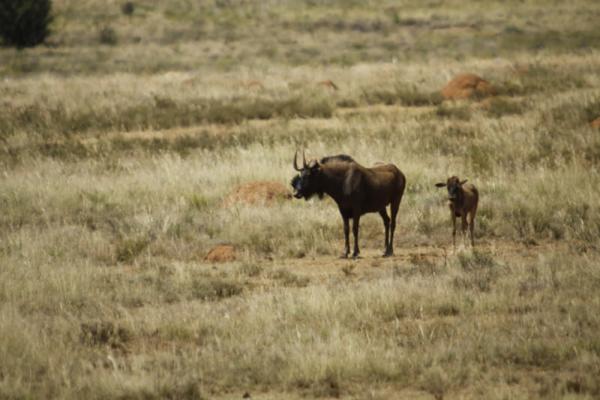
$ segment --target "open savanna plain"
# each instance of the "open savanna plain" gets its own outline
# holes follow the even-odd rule
[[[598,398],[600,394],[600,130],[590,123],[600,116],[600,4],[592,1],[284,1],[138,1],[127,13],[118,1],[54,1],[53,33],[44,46],[23,50],[0,48],[0,398],[140,399],[461,398]],[[400,209],[393,257],[383,259],[383,228],[378,214],[361,219],[361,260],[339,260],[343,247],[342,221],[333,201],[277,199],[247,202],[230,196],[242,185],[268,180],[290,187],[294,150],[306,148],[308,158],[345,153],[367,166],[380,161],[396,163],[409,182]],[[460,242],[454,250],[445,193],[433,185],[455,174],[476,184],[481,194],[473,249]],[[496,97],[445,102],[439,92],[452,77],[463,72],[477,73],[496,87]],[[205,257],[219,243],[234,246],[236,259],[216,264]]]

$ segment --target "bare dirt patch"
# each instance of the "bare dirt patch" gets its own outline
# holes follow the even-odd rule
[[[600,117],[599,117],[594,120],[590,122],[590,126],[593,128],[600,128]]]

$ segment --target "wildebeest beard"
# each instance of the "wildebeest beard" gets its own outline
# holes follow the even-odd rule
[[[300,198],[305,198],[303,199],[308,200],[316,194],[319,199],[323,199],[325,193],[321,190],[314,190],[307,193],[306,189],[303,187],[297,188],[301,183],[302,177],[298,174],[292,178],[291,183],[292,187],[294,188],[296,192],[293,197]]]

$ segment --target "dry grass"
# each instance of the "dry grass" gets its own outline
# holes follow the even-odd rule
[[[55,32],[49,47],[17,52],[0,48],[4,78],[0,86],[0,398],[240,398],[247,392],[254,398],[592,398],[599,397],[600,251],[600,138],[589,122],[600,115],[600,61],[594,3],[581,1],[549,8],[536,1],[507,6],[502,3],[431,3],[426,6],[384,1],[352,2],[342,14],[339,2],[178,1],[163,5],[140,0],[128,16],[117,2],[57,2]],[[294,173],[290,162],[297,147],[307,147],[311,157],[348,152],[366,166],[382,160],[397,163],[409,180],[400,212],[395,258],[381,259],[383,228],[378,215],[361,219],[363,260],[341,261],[342,229],[336,206],[331,200],[223,203],[235,189],[250,182],[267,181],[287,185]],[[454,173],[477,184],[482,196],[475,230],[478,247],[452,250],[447,207],[434,183]],[[484,101],[442,102],[438,92],[450,78],[461,72],[474,72],[492,83],[500,95]],[[236,261],[217,264],[204,261],[208,250],[223,242],[236,247]],[[113,30],[112,45],[100,44],[101,33]],[[333,79],[339,90],[330,90],[316,83]],[[546,26],[564,27],[561,35],[546,31]]]

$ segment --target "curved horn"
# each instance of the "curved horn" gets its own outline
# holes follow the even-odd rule
[[[296,171],[302,171],[302,169],[298,168],[297,165],[297,156],[298,150],[296,150],[294,157],[293,166]]]
[[[307,168],[307,164],[305,156],[305,151],[303,148],[303,168]]]

